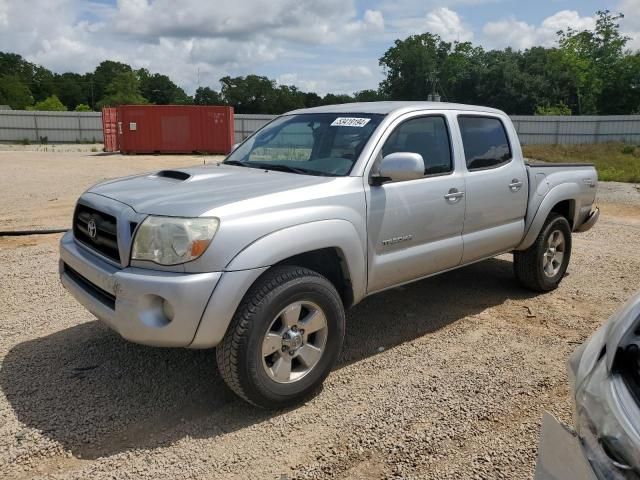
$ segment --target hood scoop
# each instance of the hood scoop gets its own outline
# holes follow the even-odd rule
[[[163,170],[151,176],[157,178],[162,178],[176,181],[180,182],[188,180],[192,176],[185,172],[180,171],[176,170]]]

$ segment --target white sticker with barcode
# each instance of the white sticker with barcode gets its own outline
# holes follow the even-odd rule
[[[332,122],[331,126],[335,126],[358,127],[364,127],[371,120],[368,118],[360,118],[342,117],[338,117]]]

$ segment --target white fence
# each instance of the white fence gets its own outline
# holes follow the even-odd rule
[[[265,115],[243,114],[235,114],[234,117],[235,142],[237,143],[242,141],[254,132],[278,116],[274,115]]]
[[[635,144],[640,144],[640,115],[630,115],[626,116],[510,116],[513,122],[522,144],[588,144],[612,142],[621,142]]]
[[[61,143],[88,142],[103,142],[101,114],[96,112],[62,112],[3,110],[0,113],[0,142]]]
[[[511,116],[522,144],[569,144],[619,142],[640,144],[640,115],[627,116]],[[50,143],[103,142],[101,114],[97,112],[0,111],[0,142],[23,142],[38,143],[46,139]],[[239,142],[273,119],[275,115],[261,115],[235,114],[235,141]]]

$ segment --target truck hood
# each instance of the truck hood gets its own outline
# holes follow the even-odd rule
[[[313,186],[329,182],[336,179],[331,177],[322,177],[241,167],[214,164],[205,166],[167,170],[113,180],[101,183],[89,189],[89,192],[113,199],[128,205],[137,212],[156,215],[196,217],[224,205],[299,188]]]

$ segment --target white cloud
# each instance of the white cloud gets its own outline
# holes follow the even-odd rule
[[[469,41],[473,39],[473,33],[470,27],[463,22],[461,17],[456,12],[445,7],[443,7],[429,13],[426,18],[425,25],[430,32],[440,35],[444,40],[453,41]]]
[[[440,35],[441,38],[446,41],[471,41],[474,35],[471,27],[463,21],[462,17],[456,12],[446,7],[441,7],[427,13],[425,16],[416,18],[402,18],[394,21],[393,25],[400,35],[405,36],[417,34],[421,34],[427,32]]]
[[[319,48],[349,51],[384,33],[385,21],[381,11],[370,9],[358,15],[354,0],[244,0],[240,2],[203,2],[199,0],[120,0],[114,5],[76,0],[29,0],[28,10],[21,1],[0,0],[0,42],[3,50],[20,53],[29,60],[57,71],[91,72],[101,60],[112,59],[166,74],[190,92],[195,89],[199,69],[201,84],[217,86],[217,80],[224,75],[245,75],[251,73],[272,72],[301,64],[318,66],[325,80],[319,81],[327,91],[331,90],[330,75],[324,73],[334,70],[335,57],[317,52]],[[369,88],[376,85],[358,84],[357,77],[353,84],[357,88]],[[360,75],[365,83],[370,77]],[[345,82],[334,85],[341,88]]]
[[[483,28],[484,45],[491,48],[503,48],[509,46],[515,49],[523,49],[535,46],[553,46],[557,41],[557,32],[570,27],[577,30],[592,29],[595,25],[595,19],[591,17],[582,17],[576,11],[564,10],[545,18],[539,26],[532,25],[513,17],[506,19],[486,23]]]
[[[325,65],[321,69],[315,68],[302,68],[300,72],[289,72],[278,76],[276,80],[279,84],[286,85],[295,85],[302,90],[315,92],[321,95],[328,93],[345,93],[350,94],[360,90],[376,88],[381,79],[379,69],[372,66],[362,65],[350,65],[346,66],[342,65]]]
[[[622,0],[619,3],[615,11],[623,13],[626,16],[620,20],[621,32],[630,38],[630,40],[627,44],[627,48],[635,50],[640,50],[640,18],[637,14],[640,10],[640,0]]]

